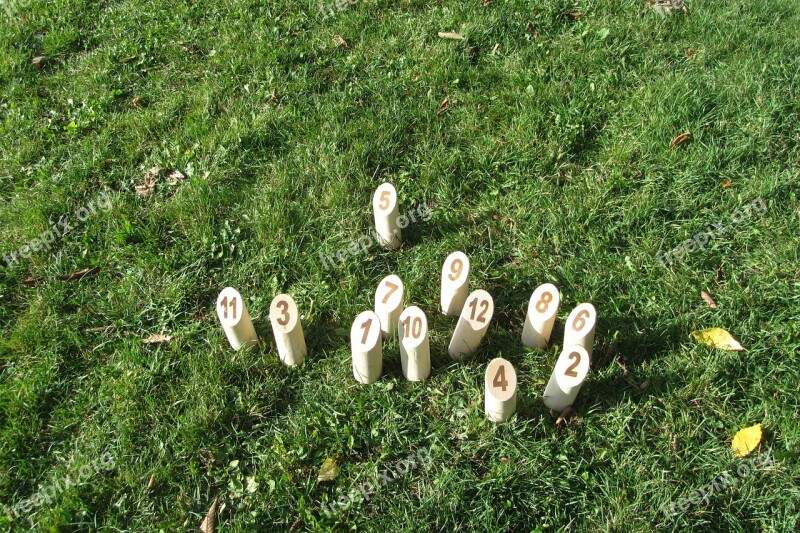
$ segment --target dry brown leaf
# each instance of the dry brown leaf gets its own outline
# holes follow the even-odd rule
[[[335,43],[338,47],[348,47],[349,45],[347,41],[342,37],[339,35],[334,35],[333,39]]]
[[[733,186],[733,184],[732,180],[728,179],[724,179],[720,184],[722,188],[729,188]]]
[[[438,36],[441,38],[445,39],[458,40],[465,40],[465,37],[463,35],[456,32],[438,32]]]
[[[615,362],[620,366],[623,371],[623,376],[625,380],[635,388],[643,390],[647,388],[648,382],[639,383],[633,374],[625,364],[623,360],[619,357],[615,357]]]
[[[37,69],[42,69],[45,65],[48,59],[44,56],[36,56],[38,57],[34,57],[31,61],[31,64]]]
[[[559,428],[562,424],[568,426],[575,417],[575,413],[571,406],[567,406],[561,413],[555,423]]]
[[[277,96],[276,89],[273,89],[270,97],[266,103],[266,105],[269,105],[273,103],[277,100]]]
[[[109,326],[97,327],[85,328],[83,331],[87,333],[103,333],[114,330],[116,326],[114,325],[107,325]]]
[[[701,291],[701,296],[708,304],[712,309],[717,309],[718,307],[716,303],[709,293],[705,291]]]
[[[160,334],[154,334],[140,341],[144,344],[162,344],[167,343],[171,341],[173,337],[171,336]]]
[[[686,132],[682,133],[677,136],[671,141],[670,146],[671,149],[676,147],[682,144],[691,138],[691,132]]]
[[[447,96],[440,105],[438,110],[438,114],[442,114],[448,110],[451,106],[451,101],[449,96]]]
[[[532,37],[537,38],[540,34],[531,21],[527,21],[526,28]]]
[[[482,5],[484,7],[488,7],[494,0],[483,0]]]
[[[78,271],[68,275],[59,275],[56,279],[60,281],[65,281],[69,282],[81,279],[85,276],[94,274],[100,271],[100,267],[93,267]]]
[[[185,181],[186,177],[181,171],[177,170],[173,170],[171,171],[167,171],[168,173],[168,178],[171,183],[176,183],[180,181]]]
[[[140,196],[149,196],[155,188],[158,181],[158,177],[163,169],[159,167],[152,167],[143,177],[143,184],[135,186],[135,189]]]
[[[214,533],[215,529],[216,521],[216,514],[217,508],[222,499],[221,497],[217,497],[212,504],[205,518],[201,524],[200,529],[202,533]]]
[[[133,106],[138,107],[140,107],[142,104],[142,99],[139,97],[134,97],[131,102]]]
[[[32,287],[36,286],[38,282],[36,279],[30,278],[21,281],[21,284],[27,287]]]
[[[685,58],[690,59],[692,56],[692,52],[693,54],[692,48],[688,47],[685,50],[684,54]]]
[[[582,17],[585,13],[577,12],[573,12],[571,13],[566,13],[565,16],[570,19],[570,20],[575,21]]]
[[[688,7],[683,2],[683,0],[645,0],[646,3],[655,11],[663,16],[671,15],[676,12],[683,12],[684,14],[688,14]]]
[[[147,490],[152,490],[155,485],[155,474],[152,474],[149,479],[148,483],[147,484]]]

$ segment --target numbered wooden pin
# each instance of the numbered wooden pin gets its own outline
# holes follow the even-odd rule
[[[489,420],[496,422],[505,422],[516,412],[517,387],[517,379],[515,370],[512,364],[503,358],[496,358],[489,363],[485,375],[485,412]]]
[[[385,338],[391,337],[395,334],[397,327],[399,318],[402,311],[404,292],[404,286],[400,278],[395,275],[391,275],[384,278],[379,284],[375,296],[375,311],[380,320],[380,326]]]
[[[547,407],[559,413],[573,404],[588,373],[590,365],[589,353],[580,345],[573,345],[565,348],[560,355],[544,393],[544,402]]]
[[[219,320],[232,348],[236,350],[253,346],[259,344],[259,339],[251,321],[247,308],[239,292],[229,286],[219,294],[216,306]]]
[[[401,363],[404,376],[411,381],[422,381],[430,375],[431,367],[430,352],[427,320],[425,314],[419,307],[411,306],[403,311],[399,318],[398,333],[400,344]]]
[[[304,361],[307,351],[301,322],[300,322],[298,309],[294,301],[289,295],[281,294],[274,298],[270,307],[270,319],[280,359],[287,366],[298,366]]]
[[[548,345],[552,332],[560,302],[560,296],[558,290],[553,284],[548,283],[540,286],[535,290],[529,302],[522,334],[522,344],[530,348],[544,349]]]
[[[401,243],[401,229],[399,223],[400,216],[399,215],[398,196],[395,187],[389,183],[384,183],[378,187],[373,197],[373,206],[376,229],[379,243],[385,248],[390,249],[394,249],[399,247]]]
[[[590,303],[582,303],[571,312],[566,322],[563,346],[579,345],[585,349],[591,358],[593,351],[593,347],[595,335],[596,313],[594,306]]]
[[[464,356],[473,354],[477,350],[480,343],[487,331],[494,313],[494,304],[491,295],[484,290],[477,290],[469,295],[463,308],[448,349],[449,356],[454,359],[459,359]]]
[[[372,311],[365,311],[356,318],[351,329],[352,362],[354,378],[362,384],[371,384],[381,377],[382,369],[382,336],[379,317]]]
[[[444,263],[442,270],[441,289],[441,307],[444,314],[450,316],[460,315],[469,293],[469,285],[470,263],[469,258],[462,252],[454,252],[448,256]]]

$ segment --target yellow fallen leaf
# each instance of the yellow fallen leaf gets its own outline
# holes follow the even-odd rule
[[[739,457],[744,457],[748,455],[758,447],[762,439],[762,424],[757,424],[752,426],[739,430],[733,438],[731,445],[733,452]]]
[[[723,350],[734,351],[743,351],[745,348],[728,332],[721,328],[712,328],[704,330],[691,332],[691,337],[697,342]]]
[[[319,471],[317,480],[318,482],[331,481],[337,477],[339,473],[339,468],[335,458],[327,458],[324,462]]]

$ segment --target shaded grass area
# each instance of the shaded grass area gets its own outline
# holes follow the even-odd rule
[[[0,270],[0,473],[0,503],[10,507],[110,451],[117,465],[28,513],[41,530],[181,530],[198,526],[215,497],[226,497],[219,521],[224,531],[351,528],[370,530],[627,530],[791,531],[797,528],[798,488],[798,184],[800,14],[793,2],[693,2],[688,16],[661,17],[636,2],[361,2],[327,20],[309,2],[157,2],[135,1],[34,3],[0,22],[0,254],[15,251],[105,191],[112,201],[53,246]],[[385,344],[385,377],[371,387],[353,381],[347,335],[354,316],[372,306],[376,284],[391,272],[404,279],[408,303],[426,310],[430,327],[434,374],[423,384],[403,381],[396,340]],[[438,278],[444,257],[460,248],[472,258],[472,287],[490,291],[498,309],[488,336],[477,356],[454,364],[445,353],[455,321],[438,314]],[[593,368],[575,406],[579,419],[558,429],[539,399],[561,348],[563,322],[574,305],[593,301],[599,316]],[[433,219],[410,226],[402,250],[353,256],[331,271],[319,261],[371,230],[371,193],[384,180],[398,187],[401,213],[424,201],[433,209]],[[736,429],[759,422],[767,429],[763,447],[778,459],[772,466],[668,520],[659,510],[739,465],[727,447]],[[269,301],[280,292],[290,292],[300,308],[310,352],[305,366],[288,370],[277,360],[268,323]],[[563,295],[552,347],[545,351],[525,350],[518,341],[528,297],[543,282],[556,283]],[[492,426],[483,415],[483,371],[496,355],[509,359],[518,370],[519,413],[508,425]],[[265,346],[237,354],[228,348],[212,306],[225,285],[240,289]],[[321,509],[390,465],[425,448],[434,460],[382,488],[371,499],[330,518]],[[731,229],[665,270],[655,258],[716,222]],[[744,353],[712,351],[689,341],[689,331],[715,326],[727,328],[748,348]],[[190,178],[140,198],[133,189],[151,166],[182,170]],[[767,203],[766,215],[731,224],[732,213],[759,197]],[[316,472],[326,457],[336,456],[342,469],[334,483],[316,484]],[[95,265],[101,273],[69,284],[55,276]],[[162,332],[176,337],[167,345],[145,346],[139,339]],[[635,388],[624,379],[618,356],[647,388]],[[0,518],[5,528],[25,530],[30,522]],[[458,31],[465,41],[439,40],[437,31]],[[710,310],[698,295],[709,290],[720,309]],[[690,130],[691,140],[670,150],[671,139]],[[113,332],[87,334],[83,329],[114,324]],[[41,71],[29,64],[39,54],[49,58]]]

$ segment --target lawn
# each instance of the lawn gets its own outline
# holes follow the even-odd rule
[[[196,531],[216,500],[213,519],[218,531],[796,531],[800,526],[800,236],[800,5],[794,0],[688,1],[688,9],[665,17],[641,1],[365,0],[337,8],[334,1],[7,0],[0,8],[0,490],[1,531]],[[370,386],[354,381],[349,332],[356,315],[373,307],[377,283],[391,273],[404,281],[406,305],[420,306],[428,318],[433,374],[421,383],[403,378],[397,338],[385,340],[383,377]],[[495,315],[477,354],[454,362],[446,352],[457,319],[441,314],[439,288],[443,261],[456,249],[468,254],[472,266],[470,290],[484,289],[494,297]],[[566,316],[581,302],[592,302],[598,315],[592,365],[568,423],[558,423],[541,398],[562,347]],[[400,213],[431,209],[404,231],[400,249],[336,254],[374,229],[372,194],[385,181],[397,187]],[[303,365],[291,369],[280,362],[269,320],[270,302],[279,293],[290,294],[298,304],[309,353]],[[495,356],[510,360],[518,375],[518,411],[506,424],[491,423],[484,414],[484,371]],[[562,297],[551,344],[545,350],[527,349],[520,340],[528,299],[541,283],[555,283]],[[232,351],[217,317],[216,296],[228,285],[240,291],[263,343],[255,349]],[[722,351],[694,341],[691,331],[722,327],[744,345],[745,351]],[[744,460],[733,455],[730,442],[738,429],[763,424],[761,447]],[[316,479],[329,458],[339,466],[329,482]],[[171,337],[168,342],[143,343],[156,334]]]

